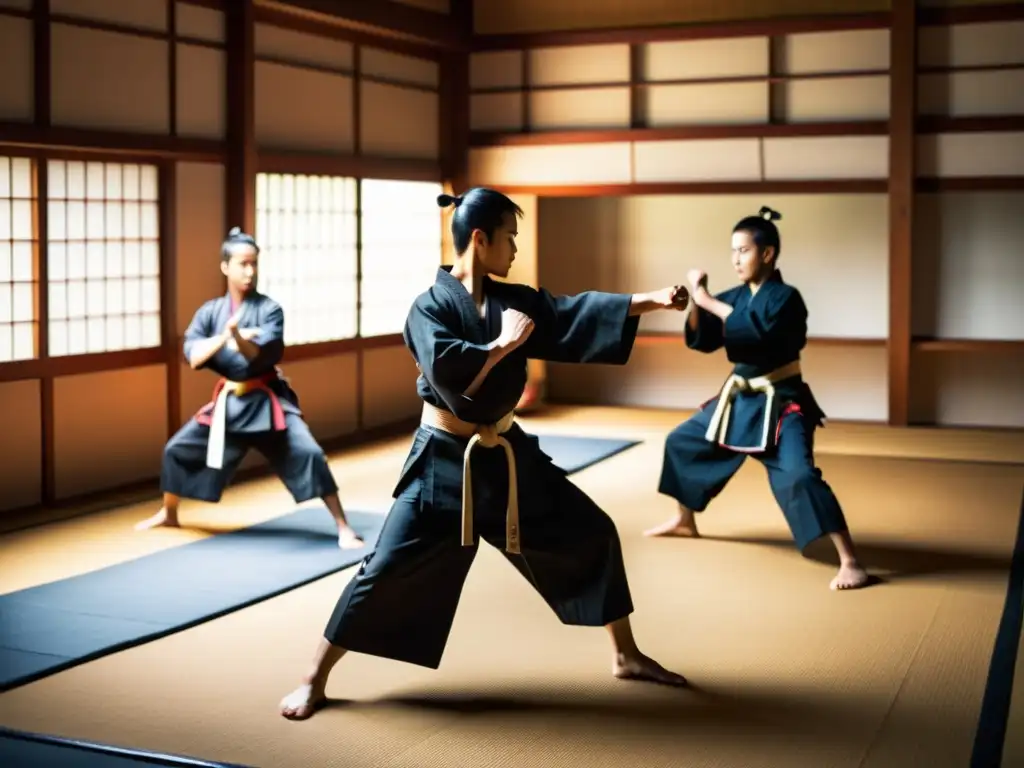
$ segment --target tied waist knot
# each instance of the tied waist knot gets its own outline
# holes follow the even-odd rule
[[[261,376],[241,381],[235,381],[224,378],[219,379],[214,388],[211,402],[204,406],[196,416],[196,420],[210,428],[208,440],[206,465],[213,469],[222,469],[226,437],[226,421],[227,399],[230,394],[239,397],[257,390],[263,392],[269,397],[272,411],[272,426],[274,431],[284,431],[287,427],[284,411],[279,398],[269,385],[280,378],[280,371],[276,369]]]
[[[478,446],[486,448],[503,448],[508,466],[508,499],[506,513],[506,551],[513,554],[520,554],[518,489],[515,454],[509,441],[503,436],[514,424],[515,412],[510,412],[493,424],[476,424],[461,420],[449,412],[424,403],[422,424],[456,436],[470,438],[463,456],[462,528],[462,546],[473,546],[473,532],[474,514],[472,484],[472,452]]]
[[[705,436],[708,441],[722,445],[726,444],[732,413],[733,403],[738,394],[757,392],[766,394],[765,414],[761,447],[766,446],[771,420],[770,415],[775,404],[775,384],[801,374],[800,360],[789,363],[764,375],[747,379],[733,373],[726,381],[720,393]]]

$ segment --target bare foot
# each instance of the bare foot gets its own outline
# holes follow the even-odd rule
[[[281,715],[287,719],[294,720],[304,720],[312,716],[326,701],[325,691],[322,686],[307,683],[300,686],[282,699],[279,706]]]
[[[697,529],[695,521],[682,519],[677,516],[659,525],[644,531],[644,535],[650,537],[677,537],[700,538],[700,534]]]
[[[169,514],[166,508],[162,507],[156,514],[149,518],[138,523],[134,526],[134,530],[141,531],[159,527],[179,527],[179,522],[176,514]]]
[[[352,528],[347,525],[339,529],[338,544],[341,549],[354,549],[364,546],[364,542]]]
[[[618,654],[613,666],[613,674],[617,679],[644,681],[679,687],[685,687],[689,684],[685,677],[666,669],[652,659],[637,651],[630,655]]]
[[[869,580],[868,574],[860,564],[855,561],[854,562],[841,564],[839,571],[835,578],[830,582],[830,589],[835,590],[847,590],[860,588],[866,586]]]

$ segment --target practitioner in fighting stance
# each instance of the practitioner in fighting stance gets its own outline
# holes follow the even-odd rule
[[[220,376],[214,388],[212,400],[181,428],[165,446],[161,474],[162,508],[152,517],[137,524],[137,531],[161,526],[178,527],[178,504],[182,497],[216,503],[250,447],[264,454],[297,503],[321,497],[337,524],[339,546],[344,549],[363,547],[363,542],[347,522],[326,457],[304,421],[296,395],[277,367],[284,354],[284,312],[279,304],[257,290],[259,248],[253,238],[234,227],[221,247],[221,268],[228,285],[227,295],[205,302],[195,314],[185,333],[184,356],[193,370],[209,368]]]
[[[414,301],[403,333],[420,371],[416,389],[424,404],[421,424],[393,493],[395,500],[375,548],[341,595],[301,685],[280,702],[280,713],[289,719],[306,719],[325,699],[325,684],[334,665],[348,650],[435,668],[439,667],[464,583],[482,538],[502,550],[509,562],[530,582],[564,624],[607,627],[613,644],[613,675],[683,686],[687,681],[641,653],[633,637],[629,617],[633,609],[618,535],[613,521],[540,450],[538,440],[516,425],[513,410],[525,388],[528,358],[558,362],[625,364],[630,355],[641,315],[658,309],[681,310],[688,305],[687,289],[677,286],[646,294],[631,295],[589,292],[567,297],[489,278],[507,275],[516,253],[517,217],[523,213],[506,195],[476,187],[461,197],[439,196],[441,207],[455,206],[451,226],[457,258],[455,266],[439,268],[434,284]]]
[[[801,375],[800,354],[807,341],[807,309],[798,290],[784,281],[777,265],[781,247],[777,212],[765,207],[757,215],[744,218],[733,229],[731,259],[742,284],[713,297],[708,291],[704,272],[692,269],[688,275],[694,303],[684,334],[689,348],[709,354],[723,347],[735,368],[718,395],[667,436],[659,491],[678,501],[678,513],[665,523],[647,531],[647,535],[699,537],[693,513],[704,511],[751,454],[767,468],[770,486],[800,550],[826,534],[836,546],[841,566],[830,587],[839,590],[859,588],[868,584],[868,576],[858,560],[841,506],[813,460],[814,429],[824,424],[824,415]]]

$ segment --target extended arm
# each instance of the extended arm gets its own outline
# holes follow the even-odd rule
[[[650,295],[641,294],[637,296],[590,291],[571,296],[556,296],[544,289],[536,291],[529,289],[528,306],[524,310],[534,321],[536,327],[524,346],[528,357],[554,362],[624,364],[629,358],[639,325],[639,315],[663,307],[655,306]]]

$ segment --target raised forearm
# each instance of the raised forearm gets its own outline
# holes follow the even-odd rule
[[[701,286],[697,290],[693,295],[694,302],[697,306],[724,321],[733,313],[733,307],[717,299],[710,294],[705,287]],[[691,317],[695,316],[691,313]]]
[[[488,350],[488,355],[482,367],[473,380],[462,394],[467,397],[473,397],[479,389],[492,369],[503,359],[508,355],[512,348],[496,344]]]
[[[260,347],[244,336],[237,328],[233,331],[232,336],[239,353],[243,355],[247,361],[251,361],[255,359],[260,352]]]
[[[204,365],[224,346],[230,336],[226,333],[222,333],[217,335],[197,342],[193,345],[189,355],[189,365],[194,370],[201,368]]]

